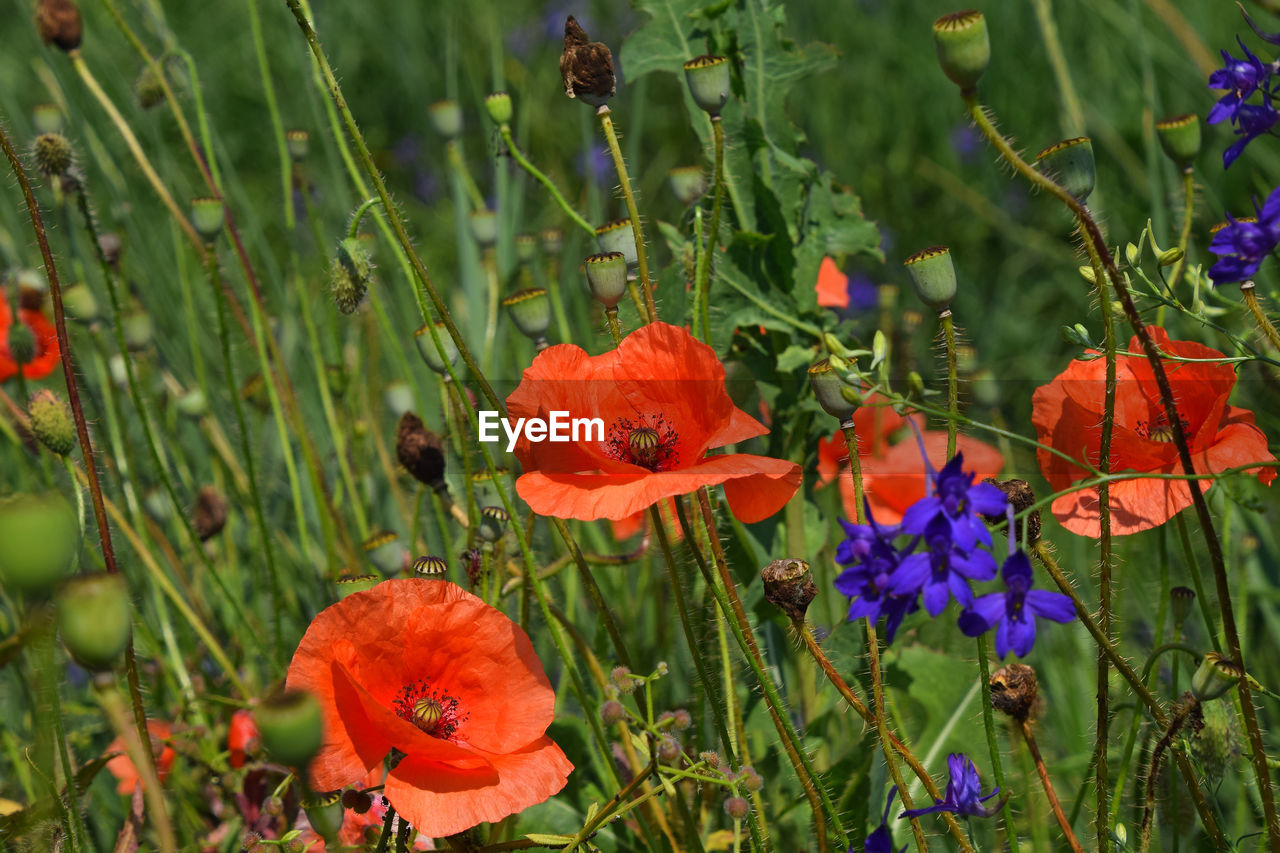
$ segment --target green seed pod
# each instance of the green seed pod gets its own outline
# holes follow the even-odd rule
[[[263,700],[254,710],[254,719],[261,734],[262,744],[271,757],[282,764],[303,768],[319,750],[323,742],[323,717],[320,704],[312,694],[303,691],[280,688]]]
[[[843,422],[851,418],[858,405],[846,399],[842,392],[845,384],[832,366],[829,358],[818,361],[809,367],[808,372],[811,387],[815,396],[825,412]]]
[[[384,579],[378,574],[346,575],[339,577],[336,583],[338,600],[342,600],[349,595],[367,590],[372,588]]]
[[[414,401],[412,388],[405,380],[393,380],[384,387],[383,398],[384,403],[388,410],[394,418],[398,419],[406,412],[412,410]]]
[[[588,286],[592,296],[607,308],[615,308],[627,292],[627,262],[623,253],[615,251],[591,255],[584,260]]]
[[[298,163],[306,159],[310,147],[308,130],[294,129],[286,132],[286,147],[290,158],[293,162]]]
[[[127,582],[123,575],[103,572],[74,578],[60,586],[54,596],[58,631],[64,644],[75,660],[88,669],[98,671],[111,669],[128,644],[131,630],[131,606]]]
[[[1157,135],[1164,153],[1180,168],[1184,170],[1190,169],[1201,148],[1201,130],[1198,116],[1192,112],[1156,122]]]
[[[610,222],[596,228],[596,233],[598,245],[602,253],[619,252],[623,254],[626,260],[628,268],[633,269],[638,265],[638,255],[630,220],[626,219],[618,219]]]
[[[344,811],[341,792],[332,792],[327,794],[314,794],[303,799],[301,805],[313,830],[323,838],[327,845],[336,845],[338,833],[342,826],[344,818]]]
[[[67,139],[59,133],[45,133],[36,138],[32,147],[32,155],[38,171],[45,177],[58,177],[64,175],[73,165],[73,151]]]
[[[535,341],[543,339],[550,323],[550,301],[546,290],[542,288],[531,288],[521,290],[502,300],[502,305],[508,310],[513,321],[522,334]]]
[[[91,289],[83,282],[79,282],[63,290],[62,297],[65,314],[75,320],[87,323],[96,319],[98,315],[98,306]]]
[[[446,360],[448,365],[456,364],[459,356],[459,351],[456,344],[443,323],[435,323],[437,335],[444,350],[444,360],[428,333],[428,326],[424,325],[417,330],[414,334],[418,350],[423,359],[432,370],[441,375],[447,375]]]
[[[517,234],[514,240],[517,258],[522,264],[527,264],[533,261],[536,257],[538,249],[538,241],[535,235],[527,233]]]
[[[1088,137],[1078,137],[1057,143],[1040,151],[1036,159],[1041,172],[1053,179],[1079,201],[1083,203],[1093,191],[1096,180],[1095,162],[1091,142]]]
[[[718,117],[730,94],[730,72],[728,60],[722,56],[701,55],[683,64],[687,83],[691,94],[696,104],[703,110],[713,117]]]
[[[209,197],[195,198],[191,203],[191,221],[197,232],[206,242],[211,242],[216,239],[222,230],[225,218],[225,207],[221,199]]]
[[[1195,591],[1185,586],[1178,586],[1170,589],[1171,613],[1176,628],[1181,628],[1190,614],[1195,598]]]
[[[944,15],[934,22],[933,29],[937,58],[945,74],[965,92],[973,90],[990,63],[990,45],[985,19],[981,12],[969,10]]]
[[[335,259],[331,267],[331,287],[336,304],[341,312],[349,315],[357,309],[367,293],[372,276],[373,265],[370,253],[359,238],[346,237],[339,244]]]
[[[455,100],[445,99],[432,103],[428,108],[429,118],[435,130],[448,140],[454,139],[461,135],[463,128],[463,115],[461,107]]]
[[[953,262],[947,247],[935,246],[918,252],[903,262],[912,279],[917,295],[926,305],[940,313],[948,308],[956,293],[957,283]]]
[[[548,255],[554,256],[559,254],[563,248],[563,243],[564,235],[562,230],[558,228],[545,228],[539,234],[539,238],[543,252]]]
[[[38,134],[54,134],[61,133],[63,126],[63,117],[61,109],[54,103],[41,103],[33,107],[32,114],[33,124]]]
[[[498,125],[505,125],[511,121],[513,113],[513,106],[511,96],[505,92],[496,92],[488,95],[485,100],[485,107],[491,119]]]
[[[144,310],[139,309],[124,315],[121,319],[121,326],[127,349],[133,352],[144,350],[151,344],[154,336],[154,326],[151,316]]]
[[[499,224],[496,212],[487,208],[473,211],[470,215],[470,230],[474,240],[482,248],[492,247],[497,242]]]
[[[482,540],[488,543],[495,543],[500,540],[510,519],[509,515],[503,508],[495,506],[486,506],[481,508],[478,532]]]
[[[706,193],[708,186],[707,178],[701,167],[695,166],[684,166],[671,169],[668,173],[669,186],[678,199],[687,207],[693,205]]]
[[[208,400],[202,388],[194,387],[182,394],[176,401],[176,408],[183,416],[195,419],[202,417],[208,412]]]
[[[395,574],[404,567],[406,551],[396,532],[385,530],[381,530],[370,535],[362,544],[362,549],[371,562],[384,574],[388,575]]]
[[[73,511],[61,496],[51,493],[46,495],[20,494],[0,501],[0,584],[8,593],[43,594],[73,572],[80,544],[78,525]]]
[[[1245,675],[1244,670],[1236,663],[1215,652],[1211,651],[1206,653],[1199,667],[1193,676],[1191,689],[1194,696],[1202,702],[1207,702],[1221,697],[1238,685]]]
[[[32,396],[28,407],[31,429],[36,438],[49,450],[60,456],[66,456],[74,447],[77,440],[76,432],[69,406],[50,389],[42,389]]]

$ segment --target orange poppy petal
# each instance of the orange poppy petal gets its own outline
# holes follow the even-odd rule
[[[732,411],[728,422],[711,436],[707,449],[713,449],[744,441],[762,435],[767,434],[769,430],[757,420],[735,406]]]
[[[819,306],[824,307],[847,308],[849,303],[848,284],[848,276],[841,272],[832,257],[824,257],[820,265],[815,289]]]
[[[18,318],[31,329],[36,339],[36,355],[33,361],[23,367],[23,373],[27,378],[39,380],[47,377],[60,364],[60,352],[55,325],[46,318],[40,311],[28,309],[19,309]]]

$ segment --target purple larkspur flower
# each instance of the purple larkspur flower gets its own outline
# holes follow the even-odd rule
[[[838,546],[836,556],[838,563],[851,564],[834,581],[835,589],[852,599],[847,616],[850,622],[864,617],[873,623],[884,617],[886,624],[886,641],[891,643],[899,626],[906,615],[918,609],[918,589],[902,594],[891,589],[892,578],[907,563],[906,572],[917,573],[916,563],[922,563],[927,574],[929,557],[925,554],[913,554],[916,540],[900,551],[894,544],[898,531],[898,526],[881,526],[875,521],[867,507],[868,525],[861,525],[839,520],[849,538]]]
[[[944,513],[937,513],[926,525],[922,535],[927,549],[924,560],[905,559],[890,581],[890,591],[899,594],[921,593],[925,609],[934,618],[943,612],[952,596],[965,608],[971,607],[974,600],[968,581],[985,581],[993,579],[997,572],[996,560],[988,551],[978,548],[965,551],[959,548],[951,534],[951,526]]]
[[[1245,59],[1235,59],[1225,50],[1221,51],[1225,67],[1214,71],[1209,77],[1208,86],[1214,89],[1226,90],[1226,94],[1216,103],[1205,120],[1211,125],[1226,120],[1234,122],[1241,105],[1259,89],[1267,92],[1273,69],[1264,63],[1245,46],[1243,41],[1237,40],[1245,54]]]
[[[892,838],[887,821],[898,789],[896,785],[890,788],[880,825],[868,835],[864,842],[863,853],[903,853],[908,849],[906,844],[898,851],[894,851]],[[849,847],[849,853],[854,853],[854,847]]]
[[[949,812],[966,816],[989,817],[996,809],[989,809],[982,804],[999,792],[998,786],[985,796],[980,796],[981,784],[977,769],[971,759],[966,754],[954,753],[948,756],[949,779],[943,800],[930,807],[905,810],[898,817],[912,818],[932,813]]]
[[[1032,589],[1033,575],[1031,564],[1026,554],[1019,549],[1006,559],[1001,572],[1006,591],[986,594],[977,598],[970,609],[961,614],[958,624],[962,632],[968,636],[977,636],[985,633],[993,627],[997,627],[995,644],[997,656],[1003,658],[1012,650],[1018,657],[1025,657],[1032,649],[1036,635],[1036,617],[1062,623],[1070,622],[1077,617],[1071,599],[1064,594],[1045,590]]]
[[[1215,234],[1209,246],[1209,251],[1222,257],[1208,271],[1215,284],[1243,281],[1256,273],[1262,262],[1280,245],[1280,186],[1268,196],[1265,203],[1258,209],[1255,200],[1256,221],[1238,220],[1228,215],[1228,224]]]
[[[978,543],[991,545],[991,537],[981,515],[1003,515],[1008,504],[1007,496],[995,486],[987,483],[974,483],[975,473],[963,471],[963,454],[959,452],[939,471],[934,473],[926,458],[925,465],[932,487],[932,493],[912,504],[904,514],[901,527],[904,533],[921,536],[936,516],[944,516],[950,528],[951,540],[958,549],[966,554],[972,552]]]

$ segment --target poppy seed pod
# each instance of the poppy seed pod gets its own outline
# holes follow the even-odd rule
[[[973,89],[988,67],[990,59],[990,43],[985,19],[981,12],[973,10],[949,13],[937,19],[932,26],[938,60],[946,76],[966,92]]]
[[[75,515],[65,500],[56,494],[40,495],[21,494],[0,501],[0,584],[7,593],[43,594],[73,571],[79,546],[79,532]]]
[[[341,600],[352,594],[365,591],[371,589],[384,579],[378,574],[363,574],[361,575],[344,575],[336,580],[337,594],[337,599]]]
[[[459,352],[456,344],[443,323],[436,323],[435,327],[444,355],[443,359],[430,335],[428,326],[424,325],[414,332],[414,336],[418,350],[423,359],[432,370],[441,375],[449,373],[445,364],[452,365],[457,363]]]
[[[720,56],[702,55],[684,63],[683,67],[691,95],[699,107],[713,117],[718,117],[730,94],[730,81],[729,64],[726,57]]]
[[[953,262],[948,247],[936,246],[919,251],[903,263],[912,279],[917,295],[921,301],[934,310],[941,312],[948,308],[956,293],[957,281]]]
[[[1157,136],[1165,155],[1181,169],[1185,170],[1191,167],[1201,147],[1201,130],[1198,116],[1192,112],[1160,121],[1156,123]]]
[[[518,260],[523,264],[527,264],[534,260],[537,254],[538,248],[538,241],[535,235],[528,233],[522,233],[515,236],[514,243]]]
[[[406,412],[412,409],[414,402],[413,390],[407,381],[398,379],[387,383],[383,391],[383,402],[387,409],[394,418],[398,419]]]
[[[88,669],[98,671],[110,669],[128,645],[131,629],[131,608],[127,583],[123,575],[103,572],[74,578],[61,586],[54,595],[58,631],[66,648],[77,662]]]
[[[493,506],[485,506],[480,509],[480,520],[478,531],[480,537],[484,542],[492,544],[500,540],[510,519],[509,515],[503,507]]]
[[[1192,677],[1191,693],[1202,702],[1207,702],[1221,697],[1237,686],[1245,676],[1243,668],[1216,652],[1211,651],[1206,653],[1199,667]]]
[[[191,203],[191,213],[192,223],[199,235],[207,242],[213,241],[222,230],[225,217],[225,208],[221,199],[209,197],[195,198]]]
[[[322,711],[319,702],[311,693],[301,690],[280,688],[262,701],[254,711],[254,719],[261,734],[262,743],[268,754],[277,761],[291,767],[303,768],[319,750],[323,742],[324,730]]]
[[[815,396],[825,412],[843,422],[849,419],[858,407],[859,403],[851,400],[845,395],[846,384],[836,372],[829,359],[822,359],[809,367],[808,372],[811,387]]]
[[[286,146],[287,152],[292,162],[299,163],[306,159],[310,146],[308,130],[294,129],[286,132]]]
[[[506,125],[511,121],[513,114],[513,107],[511,95],[505,92],[495,92],[485,97],[485,107],[491,119],[498,125]]]
[[[77,49],[81,45],[82,35],[82,21],[80,12],[74,0],[38,0],[36,11],[36,23],[38,32],[45,44],[53,44],[67,52]]]
[[[499,222],[496,212],[490,209],[485,208],[470,212],[470,230],[473,238],[481,248],[487,248],[492,246],[497,242]]]
[[[1033,668],[1024,664],[1015,663],[1001,668],[990,675],[989,684],[992,707],[1018,721],[1026,720],[1034,710],[1038,694],[1038,679]]]
[[[78,282],[63,291],[62,296],[65,314],[72,319],[82,322],[90,322],[98,317],[98,307],[96,299],[88,285],[83,282]]]
[[[412,565],[414,577],[433,578],[442,578],[447,572],[447,563],[444,558],[429,555],[416,557]]]
[[[65,456],[74,448],[77,438],[69,406],[50,389],[42,389],[32,396],[28,406],[31,431],[44,446],[59,456]]]
[[[1044,149],[1037,154],[1036,161],[1042,172],[1054,180],[1079,201],[1083,203],[1093,191],[1096,180],[1096,170],[1091,140],[1087,137],[1078,137],[1057,143]]]
[[[374,265],[369,251],[358,237],[348,237],[340,241],[334,261],[331,266],[331,289],[338,308],[344,314],[351,314],[358,308],[367,293]]]
[[[595,229],[598,245],[602,253],[619,252],[623,254],[626,260],[628,268],[634,269],[638,264],[638,254],[630,219],[620,219],[612,221],[600,226]]]
[[[607,308],[615,308],[625,295],[627,288],[627,263],[623,253],[614,251],[591,255],[585,259],[585,267],[588,286],[592,296]]]
[[[136,352],[146,349],[152,342],[154,335],[154,326],[151,316],[144,310],[139,309],[124,315],[121,319],[121,328],[125,341],[127,349],[132,352]]]
[[[692,205],[700,199],[707,191],[708,183],[705,173],[700,166],[684,166],[671,169],[668,173],[669,186],[678,199],[687,207]]]
[[[563,247],[564,235],[562,230],[558,228],[550,227],[542,230],[539,234],[539,238],[543,252],[552,256],[557,255],[562,251]]]
[[[338,844],[338,833],[342,826],[344,818],[343,793],[333,792],[326,794],[315,794],[303,799],[301,805],[313,830],[325,840],[326,844]]]
[[[37,137],[32,145],[32,155],[38,171],[46,177],[54,177],[64,175],[70,168],[73,161],[73,152],[70,144],[66,138],[59,133],[45,133]]]
[[[382,530],[374,533],[364,540],[361,547],[372,563],[384,574],[394,574],[402,568],[405,561],[405,548],[401,543],[397,533],[387,530]]]
[[[532,288],[519,291],[503,299],[502,304],[508,311],[513,321],[522,334],[534,340],[543,339],[550,323],[550,304],[547,292],[544,288]]]
[[[808,607],[816,595],[817,590],[808,562],[797,559],[784,559],[773,561],[760,571],[766,599],[784,612],[794,623],[803,624]]]
[[[451,140],[461,135],[463,128],[463,115],[461,107],[458,102],[451,99],[444,99],[430,104],[428,108],[429,119],[437,132],[447,139]]]

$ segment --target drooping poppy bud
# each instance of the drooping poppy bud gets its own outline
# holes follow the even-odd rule
[[[55,594],[56,619],[60,636],[67,649],[79,664],[91,670],[107,670],[113,666],[128,645],[131,629],[131,607],[127,583],[123,575],[103,572],[74,578],[61,586]]]
[[[276,761],[291,767],[303,768],[319,750],[323,742],[324,727],[321,706],[313,694],[303,691],[280,688],[262,701],[254,711],[254,718],[261,733],[263,746]]]

